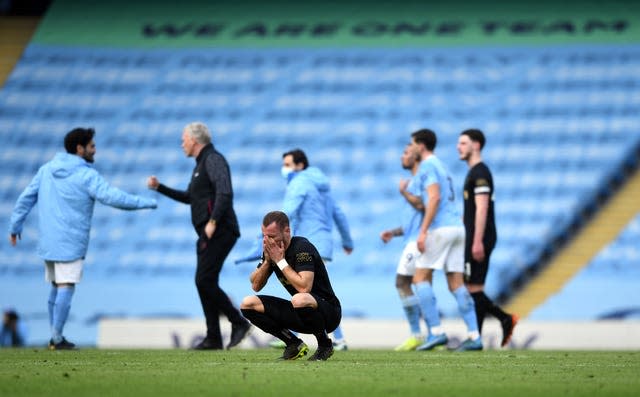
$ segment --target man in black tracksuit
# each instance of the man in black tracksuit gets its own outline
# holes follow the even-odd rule
[[[187,191],[172,189],[160,183],[154,175],[148,179],[148,187],[179,202],[190,204],[192,223],[198,236],[197,247],[197,267],[195,280],[207,324],[207,337],[194,349],[202,350],[223,348],[219,319],[219,313],[223,313],[233,325],[228,349],[241,342],[250,329],[250,324],[233,305],[227,295],[219,286],[219,274],[226,258],[240,236],[238,222],[233,207],[233,193],[229,168],[227,161],[213,146],[210,133],[206,125],[198,121],[185,126],[182,136],[182,147],[187,157],[195,157],[196,163]]]

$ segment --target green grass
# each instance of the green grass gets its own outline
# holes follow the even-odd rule
[[[207,352],[176,350],[106,350],[50,351],[39,349],[0,349],[0,396],[14,397],[23,396],[181,396],[203,395],[212,396],[364,396],[368,397],[385,396],[517,396],[640,396],[640,352],[528,351],[524,350],[453,353],[445,351],[429,352],[397,352],[377,350],[360,350],[337,352],[328,362],[311,362],[304,360],[282,362],[274,360],[280,352],[276,350],[243,350]]]

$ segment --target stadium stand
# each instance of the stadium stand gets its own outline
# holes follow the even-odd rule
[[[552,296],[530,314],[530,319],[561,320],[571,320],[636,319],[640,318],[640,307],[636,299],[631,298],[636,294],[638,277],[640,277],[640,250],[637,243],[640,236],[640,214],[638,214],[629,223],[616,239],[603,250],[584,268],[562,288],[560,292]]]
[[[637,169],[637,164],[640,154],[630,157],[627,168],[615,178],[611,185],[604,190],[597,200],[600,204],[595,212],[586,211],[582,213],[578,222],[555,243],[550,244],[550,246],[558,245],[562,247],[557,254],[551,256],[538,274],[525,284],[509,303],[509,310],[516,312],[528,317],[531,312],[546,301],[551,296],[559,293],[566,283],[595,257],[602,250],[615,239],[628,223],[640,210],[640,202],[636,199],[640,194],[640,173]],[[573,308],[564,306],[557,309],[569,313],[575,313]],[[611,197],[610,190],[616,190],[616,194]]]
[[[154,172],[170,183],[183,184],[192,163],[180,157],[177,134],[186,120],[202,119],[213,125],[216,142],[227,155],[234,171],[237,204],[244,230],[253,230],[266,208],[278,207],[282,189],[277,171],[281,152],[297,145],[309,150],[312,161],[332,176],[336,196],[349,213],[359,247],[343,271],[389,271],[395,262],[371,232],[393,224],[391,209],[397,206],[396,181],[402,176],[397,157],[410,132],[428,120],[441,139],[436,152],[448,162],[459,188],[466,169],[456,158],[455,143],[460,129],[477,125],[490,135],[486,156],[496,175],[500,239],[490,283],[492,295],[508,292],[510,283],[533,266],[552,240],[564,233],[584,207],[592,205],[602,187],[619,171],[640,139],[629,130],[636,124],[638,55],[625,48],[587,48],[574,55],[552,50],[532,51],[522,57],[519,50],[488,53],[470,50],[430,54],[322,51],[303,55],[285,51],[259,54],[227,50],[208,55],[186,51],[169,59],[163,51],[145,51],[52,49],[30,46],[3,90],[0,117],[4,140],[12,149],[2,151],[5,212],[37,167],[59,149],[60,136],[73,124],[93,125],[98,131],[98,166],[116,186],[140,192],[146,176]],[[190,250],[192,235],[185,228],[185,210],[165,203],[156,215],[141,222],[133,216],[113,216],[109,209],[96,211],[95,234],[105,236],[92,251],[95,258],[106,257],[99,250],[116,246],[123,252],[155,249],[156,244],[166,244],[162,255],[144,254],[134,261],[115,254],[114,267],[191,266],[175,258]],[[10,256],[3,261],[5,268],[26,266]],[[497,68],[498,55],[511,60],[507,67]],[[275,186],[266,197],[264,186]],[[453,64],[459,65],[453,73],[446,73]],[[487,94],[486,84],[498,88]],[[420,99],[429,92],[427,104]]]
[[[312,162],[330,174],[335,196],[349,217],[357,248],[350,257],[338,256],[331,271],[338,280],[359,280],[355,286],[341,281],[346,314],[399,316],[392,281],[401,243],[381,244],[378,232],[398,224],[395,208],[399,208],[398,179],[406,176],[398,164],[401,152],[413,130],[428,126],[439,134],[437,153],[450,168],[459,193],[467,166],[458,160],[455,145],[459,132],[470,127],[482,128],[489,138],[484,158],[494,170],[499,238],[487,284],[488,295],[505,300],[558,246],[570,231],[579,226],[585,212],[593,211],[630,164],[635,162],[640,144],[640,51],[636,45],[589,45],[566,48],[458,48],[421,50],[407,49],[263,49],[259,50],[225,49],[194,50],[81,48],[30,44],[0,93],[0,187],[0,215],[7,220],[18,195],[41,164],[61,148],[62,135],[79,124],[97,129],[96,166],[110,182],[124,190],[151,195],[145,188],[146,176],[154,174],[169,185],[185,186],[193,163],[180,152],[180,130],[188,121],[201,120],[213,127],[215,143],[230,162],[243,238],[231,254],[230,261],[247,250],[258,231],[262,214],[280,206],[284,185],[279,173],[281,153],[296,146],[306,150]],[[172,285],[163,276],[190,278],[193,267],[193,237],[187,207],[161,200],[159,209],[149,214],[123,213],[96,205],[88,265],[133,289],[143,278],[148,285]],[[7,277],[41,272],[41,262],[35,255],[37,217],[30,215],[19,249],[0,251],[0,274]],[[242,292],[249,266],[229,263],[222,275]],[[444,280],[436,280],[436,293],[441,297],[444,316],[457,316],[455,302],[447,300]],[[357,296],[371,284],[384,291],[372,307],[361,306]],[[184,309],[188,296],[165,309],[198,316],[197,307]],[[151,313],[153,294],[130,311],[143,315]],[[88,276],[90,286],[100,283]]]

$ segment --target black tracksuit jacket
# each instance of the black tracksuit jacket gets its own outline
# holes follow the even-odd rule
[[[157,191],[175,200],[191,205],[191,220],[196,232],[200,233],[210,219],[216,220],[216,228],[230,232],[238,237],[240,236],[238,221],[233,206],[233,192],[229,167],[227,162],[221,153],[215,150],[213,144],[209,144],[204,147],[196,158],[196,164],[187,191],[176,190],[160,184]]]

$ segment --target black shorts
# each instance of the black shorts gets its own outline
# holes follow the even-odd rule
[[[464,279],[465,283],[470,284],[484,285],[488,271],[490,257],[495,245],[495,241],[484,241],[485,251],[485,259],[481,262],[474,260],[472,254],[472,242],[468,240],[466,241],[470,242],[465,244],[465,262]]]
[[[290,300],[267,295],[257,295],[262,302],[264,306],[266,314],[284,328],[301,333],[313,334],[321,330],[311,329],[301,321]],[[332,304],[315,294],[311,293],[318,305],[317,309],[323,317],[325,324],[325,330],[330,333],[337,328],[341,320],[341,309],[340,305]]]

